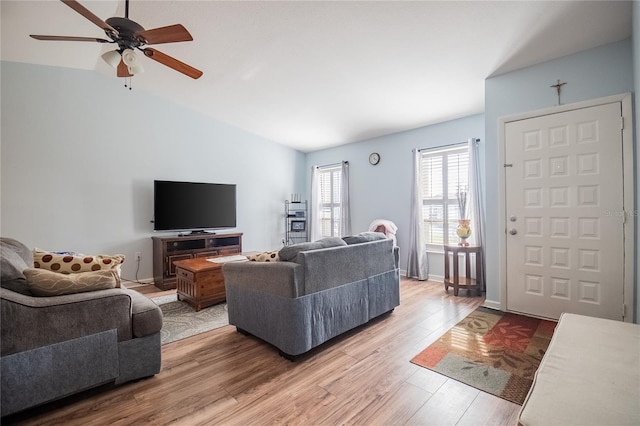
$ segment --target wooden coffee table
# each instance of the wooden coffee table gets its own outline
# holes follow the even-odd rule
[[[226,301],[226,297],[224,279],[222,272],[223,263],[218,263],[206,260],[208,259],[203,257],[176,261],[172,263],[176,266],[177,286],[177,294],[178,300],[182,300],[191,305],[196,311],[209,306]]]

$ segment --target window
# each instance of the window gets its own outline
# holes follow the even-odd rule
[[[454,244],[458,239],[456,232],[460,210],[458,200],[458,193],[466,195],[468,191],[468,176],[469,158],[468,147],[464,145],[450,148],[429,150],[421,153],[420,163],[422,180],[423,216],[424,222],[425,241],[427,245],[433,245]],[[470,207],[467,205],[467,217]]]
[[[319,198],[320,206],[321,237],[340,236],[341,201],[341,166],[330,167],[322,168],[318,171],[318,179],[320,187],[320,194]]]

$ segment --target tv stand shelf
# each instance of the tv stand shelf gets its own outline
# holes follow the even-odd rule
[[[155,286],[162,290],[176,289],[177,282],[175,261],[196,258],[223,255],[240,254],[242,250],[242,233],[214,234],[206,233],[201,234],[167,237],[152,237],[153,243],[153,272]]]

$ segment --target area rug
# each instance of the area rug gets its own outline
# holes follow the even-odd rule
[[[522,404],[530,388],[536,371],[552,337],[557,322],[543,320],[480,307],[452,328],[437,341],[415,356],[411,362],[476,388],[520,405]]]
[[[218,328],[223,326],[228,325],[228,315],[226,303],[217,304],[203,309],[197,312],[188,304],[177,300],[177,295],[172,295],[157,297],[151,299],[161,308],[163,315],[163,326],[161,332],[161,345],[173,342]]]

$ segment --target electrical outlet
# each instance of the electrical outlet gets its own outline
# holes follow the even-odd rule
[[[135,256],[136,261],[141,261],[142,256],[141,252],[137,252],[136,251]]]

